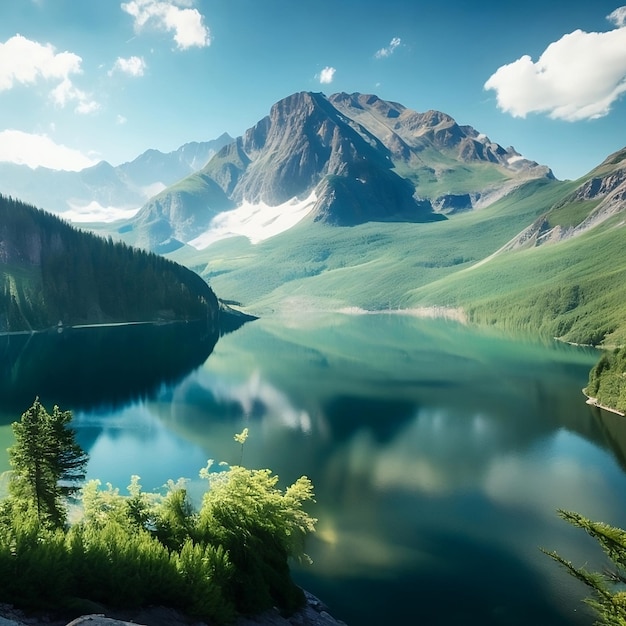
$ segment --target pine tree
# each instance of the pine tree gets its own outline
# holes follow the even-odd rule
[[[599,617],[598,624],[609,626],[626,626],[626,592],[624,588],[626,581],[626,531],[601,522],[592,521],[577,513],[560,510],[559,515],[571,524],[586,531],[590,536],[597,540],[603,550],[612,563],[612,567],[603,573],[589,572],[584,568],[575,566],[555,552],[545,552],[552,558],[565,567],[569,573],[589,587],[592,592],[592,596],[586,599],[586,603],[593,608]]]
[[[32,406],[21,416],[21,421],[12,424],[16,442],[9,450],[9,455],[12,471],[9,487],[11,496],[15,503],[32,510],[40,523],[55,528],[61,528],[66,520],[65,499],[80,489],[76,483],[84,478],[84,471],[88,457],[76,442],[74,431],[68,426],[72,418],[70,411],[62,411],[56,405],[51,414],[48,413],[37,398]]]

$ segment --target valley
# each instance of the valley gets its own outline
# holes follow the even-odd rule
[[[161,253],[192,268],[208,281],[222,298],[240,302],[246,311],[259,316],[282,310],[338,310],[349,306],[372,310],[448,307],[463,309],[468,322],[501,330],[588,344],[617,345],[626,339],[623,290],[625,266],[619,261],[624,207],[626,154],[619,151],[578,181],[558,181],[548,168],[523,157],[512,148],[503,148],[469,126],[460,126],[450,117],[438,111],[419,113],[368,94],[338,94],[328,97],[304,92],[277,102],[269,115],[215,155],[204,168],[159,193],[128,220],[95,227],[99,232]]]
[[[536,546],[561,544],[584,561],[592,550],[563,534],[553,513],[556,507],[597,510],[602,518],[623,524],[624,513],[613,496],[623,486],[626,449],[623,427],[585,404],[581,390],[599,353],[590,346],[607,347],[626,343],[626,265],[622,256],[626,197],[626,151],[617,152],[579,180],[558,181],[550,170],[438,111],[419,113],[372,95],[298,93],[276,103],[268,115],[236,139],[222,135],[223,146],[195,144],[166,155],[149,151],[124,167],[94,166],[82,208],[111,209],[120,178],[148,184],[139,196],[126,195],[123,220],[81,222],[82,232],[62,220],[76,216],[68,196],[56,217],[4,196],[1,248],[5,330],[51,328],[60,318],[75,326],[135,320],[159,322],[2,337],[0,438],[10,446],[9,422],[34,395],[75,412],[78,437],[90,455],[88,476],[120,485],[139,470],[149,490],[184,472],[191,492],[198,491],[197,469],[209,458],[232,459],[233,433],[250,428],[245,464],[276,467],[286,480],[305,473],[314,480],[320,525],[311,542],[314,568],[294,567],[294,580],[327,600],[351,624],[411,620],[415,585],[426,588],[435,601],[423,611],[436,624],[449,582],[467,590],[458,606],[478,623],[498,626],[501,614],[521,615],[526,623],[588,626],[591,617],[577,608],[582,594],[563,572],[555,572]],[[596,365],[590,387],[622,403],[622,352]],[[229,307],[259,319],[230,334],[221,321]],[[394,608],[362,602],[375,588],[393,599]],[[446,624],[462,618],[454,607],[445,613]],[[486,588],[495,589],[500,600],[496,611]],[[531,490],[527,477],[545,487]]]

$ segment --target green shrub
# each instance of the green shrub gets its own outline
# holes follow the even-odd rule
[[[61,479],[74,477],[83,470],[85,455],[73,445],[73,433],[66,428],[70,417],[56,408],[51,418],[37,402],[21,421],[22,440],[12,450],[11,496],[0,502],[0,600],[25,608],[58,608],[96,603],[115,608],[134,608],[155,604],[175,607],[197,618],[216,624],[231,622],[238,613],[255,613],[275,605],[289,612],[304,604],[304,593],[290,580],[289,559],[307,560],[303,542],[317,522],[305,512],[302,505],[313,498],[311,482],[304,476],[283,491],[277,488],[278,478],[268,470],[248,470],[238,465],[217,473],[201,470],[209,485],[198,513],[188,496],[185,480],[169,481],[164,495],[143,493],[138,476],[132,476],[127,496],[109,484],[102,490],[100,481],[90,481],[82,488],[82,518],[71,526],[64,525],[66,510],[63,498],[75,488],[59,485]],[[234,437],[242,446],[248,433]],[[65,471],[69,465],[76,470],[71,476]],[[39,428],[51,421],[51,428]],[[43,465],[36,451],[42,451]]]
[[[202,472],[211,485],[204,497],[199,517],[199,533],[207,543],[223,546],[235,568],[231,581],[231,592],[239,610],[245,613],[257,612],[276,605],[292,612],[304,603],[303,592],[290,579],[288,559],[308,560],[304,550],[304,540],[307,534],[313,531],[315,522],[303,509],[303,503],[313,499],[312,484],[303,476],[283,492],[276,487],[279,478],[268,470],[251,470],[234,465],[228,471],[216,473]]]
[[[588,386],[585,391],[588,395],[597,399],[600,404],[626,413],[626,347],[609,352],[605,351],[590,373]]]

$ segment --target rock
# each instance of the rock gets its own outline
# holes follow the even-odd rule
[[[59,626],[63,624],[67,626],[207,626],[200,622],[194,622],[176,610],[163,607],[150,607],[136,611],[117,612],[113,611],[107,616],[103,614],[95,613],[81,616],[68,623],[48,618],[25,617],[21,612],[8,605],[0,605],[0,626]],[[307,603],[301,610],[288,617],[282,616],[277,609],[273,609],[256,616],[241,617],[236,621],[235,626],[347,626],[344,622],[336,619],[329,614],[327,606],[313,595],[305,591]]]
[[[328,613],[328,608],[317,598],[308,592],[305,591],[307,602],[305,607],[291,616],[287,617],[281,616],[279,612],[275,609],[265,612],[259,616],[238,618],[235,626],[346,626],[344,622],[336,619]]]
[[[70,622],[67,626],[130,626],[134,624],[133,622],[128,622],[105,617],[104,615],[89,615],[85,616],[82,616]]]

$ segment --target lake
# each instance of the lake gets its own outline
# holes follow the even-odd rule
[[[592,625],[594,618],[580,601],[587,591],[538,549],[555,549],[576,564],[601,569],[605,563],[594,541],[559,519],[555,510],[565,508],[626,528],[626,421],[586,405],[581,390],[598,353],[558,343],[509,339],[451,322],[388,314],[368,315],[315,314],[257,320],[215,342],[189,327],[103,329],[0,340],[0,450],[11,444],[10,424],[39,396],[48,409],[54,403],[73,411],[78,440],[90,455],[88,475],[124,489],[132,474],[139,474],[145,490],[157,489],[170,478],[190,477],[192,490],[201,490],[198,472],[209,459],[238,464],[242,450],[232,436],[248,426],[250,435],[243,449],[243,465],[272,468],[285,486],[304,474],[314,482],[317,501],[310,512],[319,519],[318,530],[307,545],[314,564],[293,570],[297,581],[327,602],[333,614],[353,626],[413,623],[427,625]],[[5,453],[0,456],[0,471],[8,467]]]

